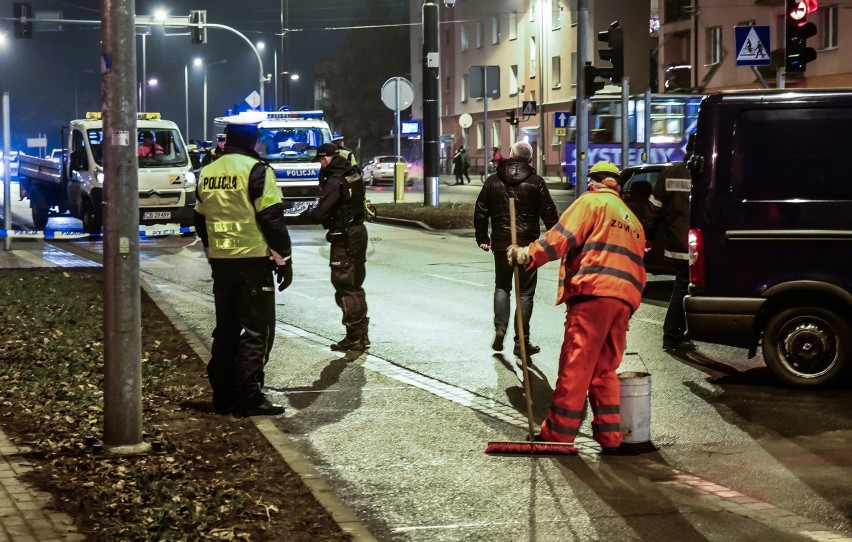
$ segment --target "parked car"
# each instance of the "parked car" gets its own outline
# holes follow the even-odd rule
[[[672,165],[671,163],[661,163],[657,164],[644,164],[626,167],[622,172],[623,184],[623,198],[625,202],[643,223],[647,222],[648,212],[647,201],[653,190],[659,175],[663,170]],[[663,227],[658,227],[655,237],[648,240],[651,250],[645,253],[644,261],[647,272],[657,274],[674,274],[674,266],[664,259],[663,254],[665,233]]]
[[[843,158],[852,146],[852,89],[789,89],[781,91],[718,92],[705,97],[700,106],[693,154],[688,163],[693,177],[690,212],[690,289],[684,303],[690,339],[747,348],[752,358],[760,344],[767,367],[781,380],[799,386],[819,386],[833,380],[847,384],[852,367],[852,250],[852,183],[847,182],[849,166]]]
[[[392,155],[374,157],[363,166],[362,170],[365,184],[370,185],[376,185],[380,183],[388,183],[392,185],[394,180],[394,169],[396,161],[396,157]],[[413,178],[410,174],[412,165],[403,159],[405,165],[404,180],[406,186],[413,186]]]

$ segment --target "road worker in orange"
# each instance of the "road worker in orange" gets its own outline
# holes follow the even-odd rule
[[[579,197],[562,215],[557,224],[546,232],[545,237],[523,247],[510,246],[506,253],[510,264],[538,268],[550,261],[561,259],[557,304],[567,303],[565,330],[552,406],[535,440],[573,444],[578,431],[587,394],[593,413],[593,437],[602,447],[604,453],[618,453],[622,438],[620,427],[620,387],[616,372],[625,349],[628,320],[639,306],[646,279],[644,264],[645,235],[641,223],[620,197],[620,171],[612,162],[598,162],[589,170],[588,191]]]

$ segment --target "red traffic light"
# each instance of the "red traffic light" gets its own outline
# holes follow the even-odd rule
[[[789,8],[788,17],[796,21],[802,21],[806,19],[809,14],[814,12],[818,9],[818,4],[817,0],[798,0],[791,3],[793,5]]]

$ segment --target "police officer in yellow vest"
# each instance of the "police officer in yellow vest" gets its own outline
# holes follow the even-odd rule
[[[339,134],[338,132],[334,132],[333,136],[332,141],[338,148],[338,152],[340,156],[347,160],[351,165],[360,169],[360,167],[357,161],[355,154],[350,150],[345,147],[344,143],[344,139],[343,135]]]
[[[213,405],[218,413],[245,416],[284,413],[284,408],[269,401],[263,393],[264,367],[268,361],[275,334],[275,292],[273,278],[274,270],[281,292],[292,282],[291,241],[283,216],[283,205],[272,168],[253,150],[259,135],[256,124],[234,124],[226,126],[227,143],[218,159],[201,170],[197,184],[196,231],[203,243],[212,271],[216,324],[213,334],[212,355],[207,371],[213,392]]]

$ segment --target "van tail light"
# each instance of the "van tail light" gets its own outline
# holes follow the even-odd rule
[[[688,243],[690,270],[690,283],[697,285],[703,285],[705,280],[704,263],[704,246],[703,235],[700,229],[689,229]]]

